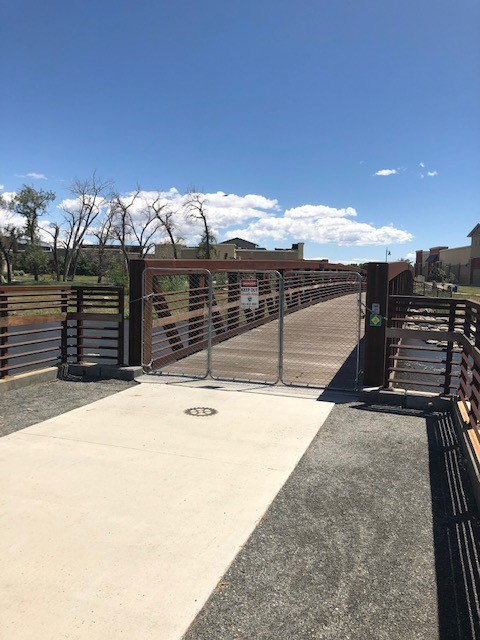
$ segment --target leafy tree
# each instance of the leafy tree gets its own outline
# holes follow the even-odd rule
[[[217,251],[213,245],[216,243],[216,239],[214,235],[209,230],[203,233],[198,245],[196,254],[198,259],[213,259],[217,257]]]
[[[23,185],[21,189],[12,201],[12,210],[16,213],[25,217],[25,234],[32,245],[38,240],[38,229],[39,219],[46,211],[49,204],[55,200],[56,194],[51,191],[37,190],[32,186]]]
[[[30,246],[38,245],[39,241],[38,233],[39,219],[46,211],[49,204],[55,200],[56,194],[51,191],[37,190],[32,186],[23,185],[21,189],[14,197],[11,204],[11,210],[17,214],[25,217],[25,235],[29,241]],[[37,266],[41,264],[41,258],[38,258],[40,249],[31,253],[31,260],[32,272],[37,282],[39,273]]]
[[[85,276],[93,276],[98,275],[98,266],[95,260],[88,254],[82,250],[79,254],[78,258],[76,262],[76,275]]]
[[[430,281],[437,282],[445,282],[447,276],[446,272],[440,267],[436,266],[431,269],[431,270],[428,277]]]
[[[127,268],[125,264],[124,260],[120,260],[112,260],[107,271],[106,276],[109,282],[115,286],[123,286],[128,288],[129,280],[129,276]]]
[[[38,275],[40,274],[47,273],[49,269],[49,261],[46,252],[37,244],[27,245],[22,257],[21,263],[23,268],[26,272],[35,274],[35,279],[38,280]]]
[[[18,239],[20,234],[17,228],[12,224],[5,224],[0,230],[0,254],[5,262],[7,275],[7,281],[10,285],[12,281],[12,271],[14,255],[17,249]]]

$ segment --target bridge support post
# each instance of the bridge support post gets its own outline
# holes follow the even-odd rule
[[[144,260],[131,260],[129,263],[130,286],[129,291],[129,365],[138,365],[142,364],[142,328],[143,286],[143,273],[146,267]]]
[[[388,263],[375,262],[367,264],[367,281],[364,349],[364,387],[381,387],[385,385],[386,349],[386,329],[388,310],[388,296],[389,286]],[[378,308],[382,320],[379,326],[372,325],[370,321],[372,312],[376,313]]]

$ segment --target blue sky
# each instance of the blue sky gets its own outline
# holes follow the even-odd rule
[[[394,259],[436,244],[454,246],[468,243],[467,234],[480,219],[480,4],[477,0],[363,1],[327,0],[274,0],[232,2],[192,0],[125,2],[3,0],[0,30],[0,70],[2,81],[0,155],[0,183],[5,191],[14,191],[24,182],[54,190],[62,199],[73,176],[84,177],[95,169],[100,176],[114,180],[119,191],[128,192],[138,183],[146,190],[184,189],[193,183],[207,193],[252,194],[277,202],[259,216],[217,228],[221,240],[235,229],[267,247],[287,245],[292,241],[305,239],[307,257],[383,259],[388,242]],[[373,175],[379,170],[396,170],[391,175]],[[23,177],[33,173],[47,178]]]

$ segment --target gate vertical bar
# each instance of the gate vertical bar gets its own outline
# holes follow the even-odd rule
[[[208,319],[207,332],[208,330],[207,339],[207,368],[206,377],[211,376],[212,360],[212,343],[213,321],[213,277],[211,272],[208,272],[206,278],[207,276],[208,292]]]
[[[152,332],[153,310],[152,293],[153,295],[153,281],[154,275],[150,276],[147,268],[145,268],[142,274],[142,286],[141,305],[142,311],[141,334],[141,364],[144,366],[150,366],[152,362]]]

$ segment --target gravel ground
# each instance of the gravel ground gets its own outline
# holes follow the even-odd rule
[[[53,381],[6,392],[0,395],[0,437],[13,432],[103,398],[123,390],[137,383],[114,380],[95,380],[84,378],[78,379],[73,377],[70,379]]]
[[[272,505],[221,581],[185,636],[185,640],[380,640],[434,640],[479,638],[478,607],[475,591],[479,587],[478,546],[478,521],[449,418],[441,415],[426,416],[370,409],[360,405],[337,405]]]

